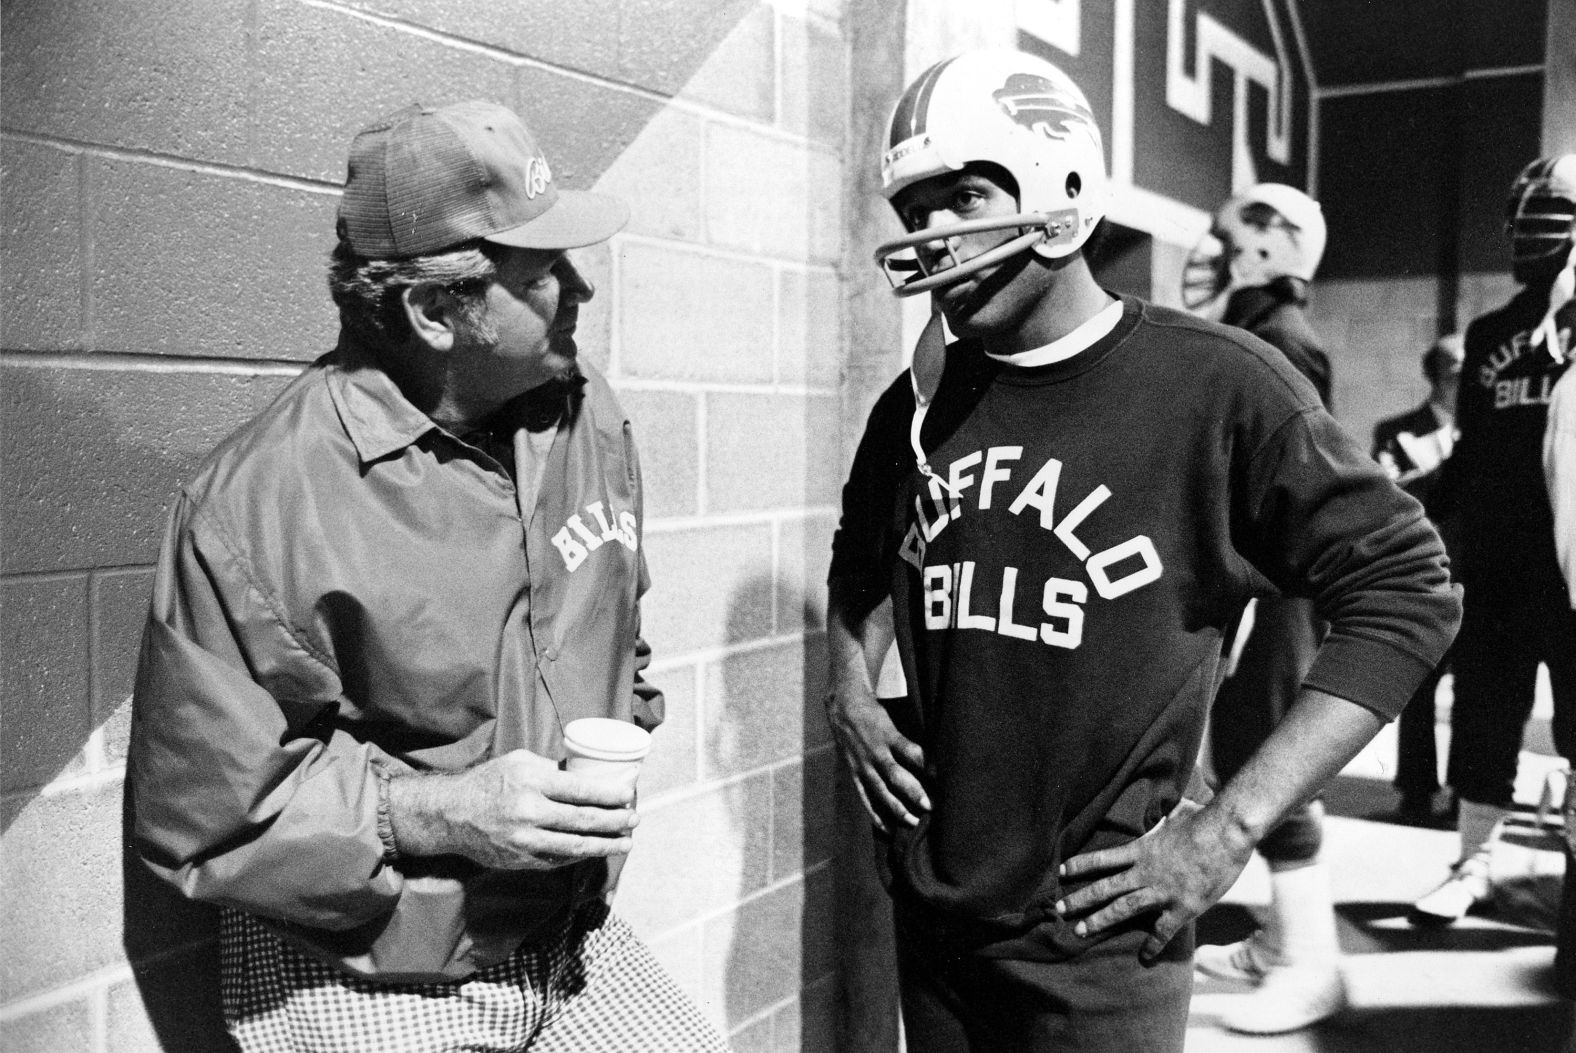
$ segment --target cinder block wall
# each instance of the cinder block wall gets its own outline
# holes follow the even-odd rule
[[[607,370],[636,421],[650,484],[647,543],[655,583],[645,616],[670,714],[641,787],[644,820],[617,904],[742,1051],[834,1049],[832,753],[821,713],[824,569],[844,457],[841,391],[845,303],[866,298],[874,270],[847,273],[843,147],[850,110],[850,37],[843,0],[520,0],[473,6],[433,0],[15,0],[0,24],[0,145],[4,296],[0,327],[0,698],[0,1045],[10,1053],[226,1049],[217,1026],[212,916],[159,887],[122,853],[127,700],[156,545],[173,492],[211,446],[333,342],[337,325],[322,279],[347,144],[361,123],[404,104],[490,96],[526,113],[566,183],[625,196],[635,219],[610,245],[580,254],[600,292],[581,314],[583,351]]]

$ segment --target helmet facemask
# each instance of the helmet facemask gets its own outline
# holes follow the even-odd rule
[[[1527,166],[1517,178],[1507,201],[1506,231],[1510,238],[1513,270],[1518,281],[1525,283],[1555,274],[1566,264],[1576,233],[1576,154],[1540,159]]]

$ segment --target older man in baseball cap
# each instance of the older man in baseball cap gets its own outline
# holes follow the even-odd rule
[[[365,128],[353,141],[328,284],[341,315],[340,340],[264,411],[221,444],[180,493],[164,542],[139,668],[128,773],[139,855],[187,896],[221,906],[222,992],[227,1025],[244,1050],[723,1050],[727,1046],[607,905],[610,866],[630,850],[636,817],[633,783],[561,770],[564,725],[578,717],[608,718],[649,730],[661,723],[662,695],[641,677],[650,655],[639,634],[639,599],[648,584],[641,545],[641,478],[627,418],[602,375],[576,355],[576,314],[594,291],[565,250],[604,241],[624,226],[628,210],[613,198],[559,188],[545,154],[513,111],[479,100],[438,108],[410,107]]]

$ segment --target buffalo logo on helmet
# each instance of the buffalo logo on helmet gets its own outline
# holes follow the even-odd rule
[[[1073,92],[1045,77],[1027,73],[1014,73],[992,96],[1007,116],[1016,123],[1047,138],[1059,140],[1068,138],[1080,127],[1086,127],[1094,123],[1094,116],[1084,101]]]

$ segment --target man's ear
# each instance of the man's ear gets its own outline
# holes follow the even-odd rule
[[[434,351],[447,352],[453,349],[456,340],[454,304],[452,295],[440,285],[433,283],[423,283],[403,288],[401,292],[401,304],[411,332],[417,339]]]

